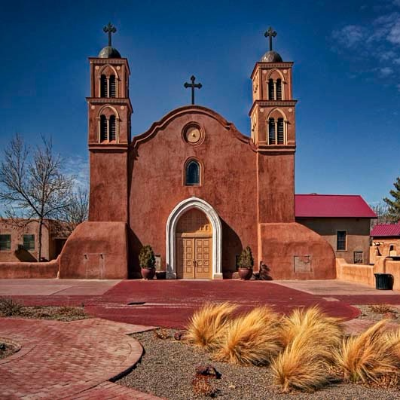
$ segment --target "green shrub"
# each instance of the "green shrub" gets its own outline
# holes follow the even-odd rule
[[[151,269],[155,267],[155,263],[156,263],[154,252],[151,246],[150,245],[146,245],[144,246],[143,246],[139,254],[139,259],[140,267],[142,268]]]
[[[248,245],[241,253],[238,262],[238,267],[241,268],[245,268],[249,269],[253,268],[254,264],[254,260],[252,254],[251,248]]]

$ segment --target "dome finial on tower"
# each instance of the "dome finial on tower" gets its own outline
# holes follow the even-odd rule
[[[277,37],[277,32],[271,27],[270,26],[266,32],[265,32],[264,36],[269,39],[269,52],[265,53],[261,60],[263,62],[282,62],[282,59],[278,52],[273,51],[273,38]]]
[[[98,57],[101,58],[121,58],[121,57],[120,53],[116,49],[112,47],[112,34],[117,32],[117,29],[109,22],[103,29],[104,32],[108,34],[108,46],[104,47],[100,52]]]

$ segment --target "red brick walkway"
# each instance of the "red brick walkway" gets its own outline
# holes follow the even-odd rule
[[[140,398],[147,399],[156,398],[130,389],[121,387],[108,381],[133,367],[140,358],[143,352],[141,345],[127,334],[145,330],[145,327],[116,323],[95,318],[67,323],[53,321],[0,318],[0,337],[9,338],[22,345],[21,350],[13,355],[0,361],[0,399],[20,399],[106,399],[110,398],[133,399]]]
[[[93,315],[110,320],[134,324],[180,328],[184,327],[195,309],[199,308],[205,301],[213,301],[220,302],[227,301],[238,303],[243,310],[259,304],[266,304],[275,308],[278,312],[287,313],[295,307],[309,307],[317,304],[330,315],[347,319],[351,319],[359,316],[359,311],[350,305],[339,301],[328,301],[322,297],[270,282],[260,281],[251,281],[247,282],[230,280],[218,281],[152,281],[130,280],[120,282],[101,295],[92,296],[74,295],[62,296],[57,294],[38,296],[16,296],[27,305],[79,305],[83,303],[87,311]]]

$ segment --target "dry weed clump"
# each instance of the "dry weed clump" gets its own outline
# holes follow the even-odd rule
[[[235,364],[252,365],[265,365],[269,364],[272,358],[276,356],[282,349],[280,325],[280,319],[277,314],[267,307],[257,307],[248,313],[238,317],[230,322],[224,333],[224,337],[219,348],[214,357],[216,360],[229,362]]]
[[[205,348],[208,350],[214,350],[219,347],[226,332],[225,332],[229,322],[232,318],[232,314],[236,310],[237,306],[228,303],[216,304],[212,304],[208,303],[199,310],[194,313],[189,323],[185,337],[188,342],[194,345]]]
[[[345,380],[353,382],[372,383],[379,383],[385,375],[397,374],[400,367],[400,334],[399,330],[390,333],[387,329],[387,320],[382,320],[377,323],[358,336],[351,337],[343,341],[342,349],[337,354],[337,359],[338,365],[342,368]]]
[[[377,305],[372,305],[368,306],[371,312],[378,314],[387,314],[389,313],[396,314],[396,310],[391,306],[387,304],[379,304]]]
[[[0,298],[0,316],[8,317],[13,316],[18,316],[22,315],[23,307],[23,305],[16,301],[15,301],[11,298]]]
[[[338,320],[327,316],[321,312],[318,308],[314,307],[307,310],[301,309],[294,310],[289,316],[283,319],[281,331],[282,340],[286,347],[283,352],[279,354],[272,364],[272,372],[277,383],[282,386],[284,392],[288,392],[292,389],[311,392],[320,388],[327,384],[331,378],[331,367],[335,359],[335,352],[340,344],[342,336],[342,329]]]

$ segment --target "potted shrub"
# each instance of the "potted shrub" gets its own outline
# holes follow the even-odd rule
[[[144,280],[150,280],[154,278],[155,272],[155,264],[156,262],[154,253],[152,248],[150,245],[147,245],[143,246],[139,254],[139,261],[141,269],[141,273]]]
[[[251,277],[253,273],[254,260],[252,254],[251,249],[248,245],[241,253],[238,262],[238,272],[240,279],[245,280],[249,280]]]

